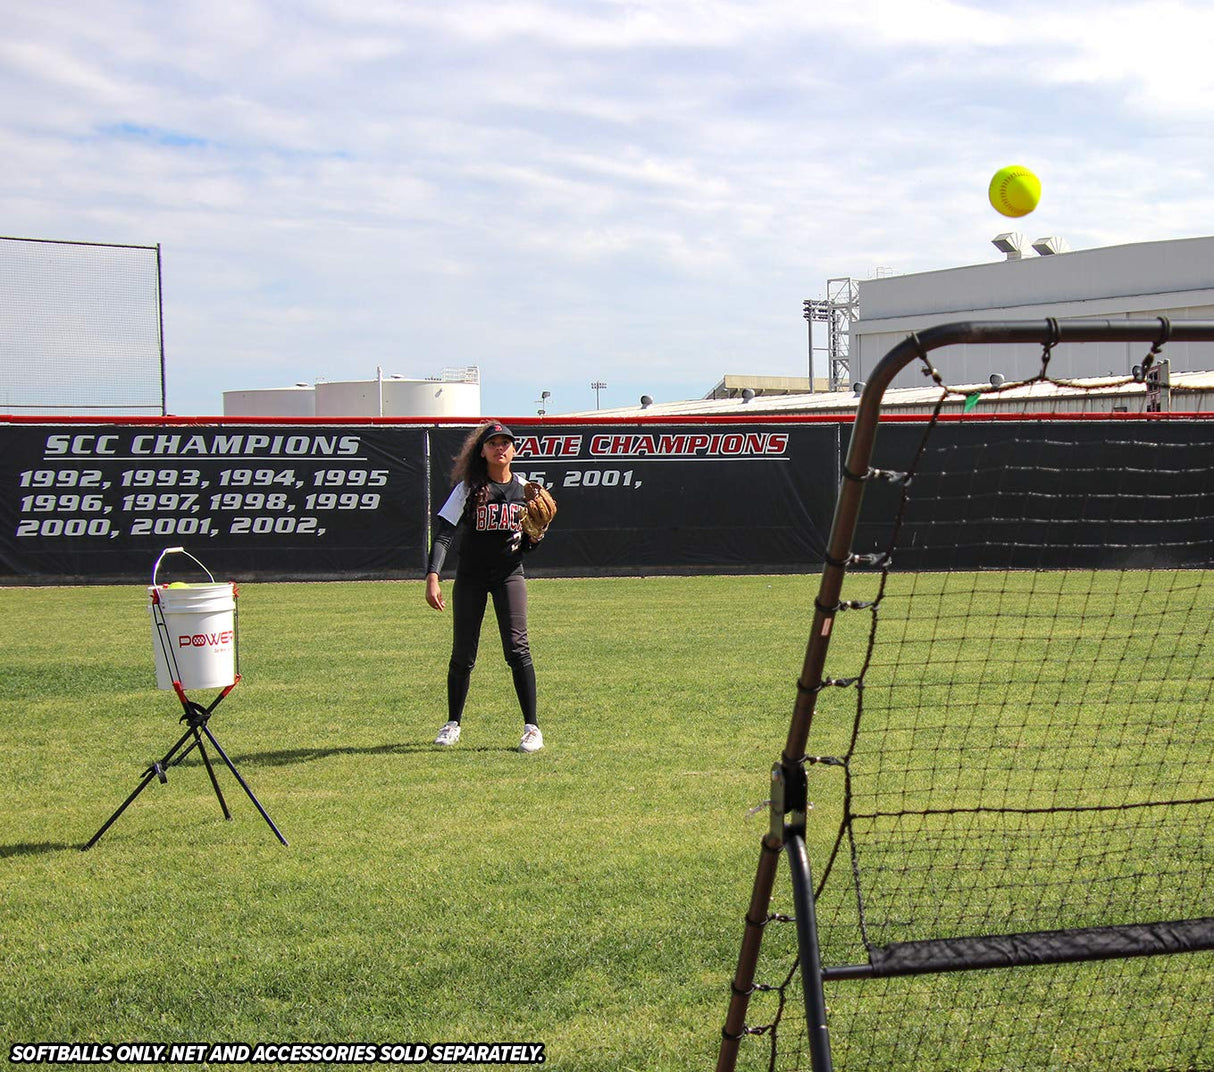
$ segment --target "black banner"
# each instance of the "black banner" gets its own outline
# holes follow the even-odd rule
[[[403,428],[195,425],[102,423],[70,426],[36,425],[0,427],[0,572],[13,576],[105,581],[145,576],[160,549],[184,545],[219,576],[234,577],[268,574],[282,577],[393,575],[421,568],[418,548],[426,537],[424,429]]]
[[[600,573],[664,570],[762,572],[817,567],[822,561],[837,491],[839,444],[851,426],[834,424],[756,424],[545,425],[541,428],[518,428],[514,472],[548,486],[558,505],[558,516],[545,545],[527,560],[527,572]],[[467,433],[452,428],[433,432],[433,498],[436,511],[451,488],[451,463]]]
[[[867,487],[853,548],[859,554],[878,555],[888,551],[904,493],[908,501],[897,525],[894,565],[899,571],[1178,568],[1208,568],[1214,560],[1214,467],[1210,466],[1212,425],[1207,421],[1063,420],[1035,421],[944,421],[931,431],[920,421],[882,425],[872,460],[875,468],[896,471],[917,467],[911,485],[871,480]]]
[[[165,546],[183,546],[219,575],[231,578],[422,577],[432,520],[451,488],[451,464],[470,428],[466,425],[252,424],[98,421],[94,424],[22,423],[0,427],[0,574],[11,579],[99,582],[144,578]],[[821,561],[836,493],[839,449],[849,427],[832,422],[749,424],[519,425],[515,472],[548,485],[559,504],[558,519],[542,549],[528,559],[529,573],[565,574],[653,571],[777,571],[817,568]]]
[[[230,579],[420,578],[424,572],[433,516],[450,492],[452,463],[469,430],[469,424],[283,422],[258,424],[127,418],[78,423],[16,420],[0,426],[0,583],[104,583],[146,579],[161,549],[182,546],[219,576]],[[766,422],[566,423],[518,421],[515,472],[549,486],[560,510],[548,539],[526,562],[529,574],[570,575],[652,572],[817,572],[824,556],[850,423],[778,419]],[[1205,565],[1214,554],[1208,503],[1214,499],[1214,470],[1207,463],[1209,422],[1047,421],[946,421],[932,434],[901,521],[896,567],[901,570],[1058,568],[1068,566]],[[862,555],[885,550],[905,486],[876,479],[868,484],[854,547]],[[904,470],[919,453],[927,425],[917,421],[882,425],[873,461],[879,469]],[[1142,516],[1126,519],[1122,494],[1128,485],[1144,501]]]

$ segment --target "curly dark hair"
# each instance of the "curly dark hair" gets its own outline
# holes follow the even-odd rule
[[[466,483],[469,488],[469,498],[481,505],[487,495],[487,488],[490,481],[487,463],[481,451],[481,442],[483,434],[497,421],[489,420],[479,425],[469,433],[454,460],[451,476],[453,484]]]

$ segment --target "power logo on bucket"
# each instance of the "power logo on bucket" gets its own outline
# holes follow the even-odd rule
[[[213,648],[222,648],[231,646],[234,640],[234,630],[226,630],[216,633],[183,634],[178,637],[178,647]]]

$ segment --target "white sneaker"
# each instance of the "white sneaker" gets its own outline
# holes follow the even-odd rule
[[[456,721],[448,721],[442,728],[434,741],[435,745],[447,746],[454,745],[459,740],[461,729],[460,723]]]
[[[525,726],[518,750],[524,753],[531,753],[539,751],[544,746],[542,733],[539,727],[528,722]]]

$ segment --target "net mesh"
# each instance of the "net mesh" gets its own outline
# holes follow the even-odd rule
[[[1210,995],[1214,976],[1214,897],[1214,542],[1214,484],[1207,436],[1180,422],[1056,420],[996,428],[938,418],[927,426],[882,429],[873,463],[888,478],[867,488],[842,610],[835,621],[823,687],[809,737],[810,853],[818,883],[817,911],[835,1069],[1214,1069]],[[738,1068],[809,1068],[803,1005],[798,1001],[795,934],[780,922],[789,885],[779,882],[747,1022],[766,1042],[742,1047]],[[1103,955],[1104,927],[1130,956],[1079,963],[1020,963],[1041,956]],[[831,978],[831,969],[872,963],[890,977]],[[1175,957],[1145,955],[1160,936],[1192,950]],[[991,955],[1021,965],[963,972]]]
[[[161,299],[158,250],[154,247],[124,246],[0,238],[0,410],[15,413],[34,411],[63,414],[73,411],[115,414],[164,411],[161,332]]]

